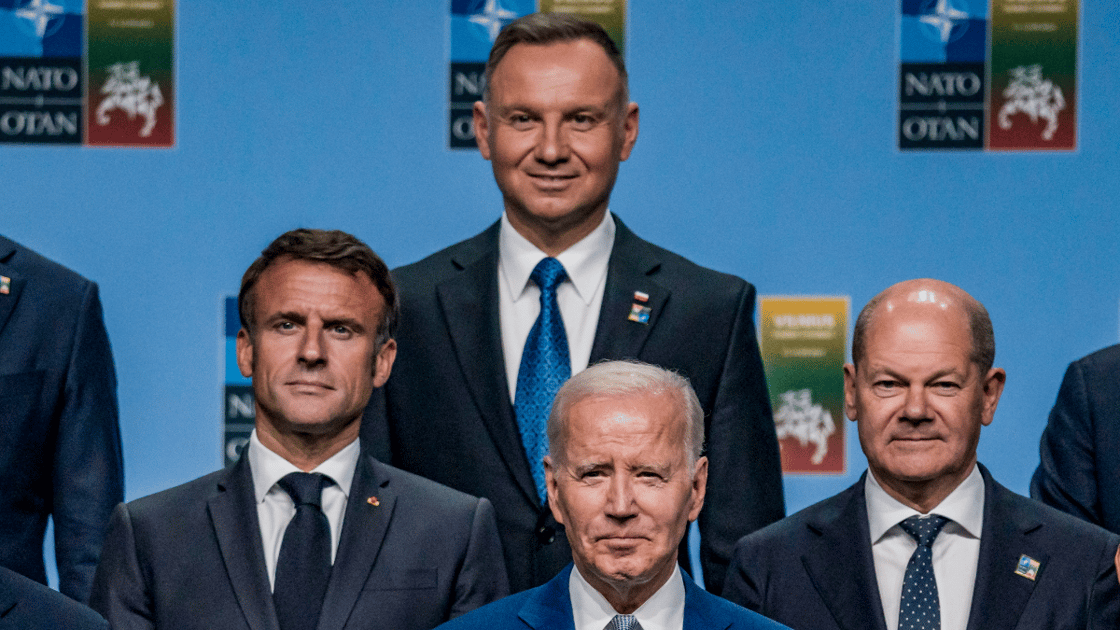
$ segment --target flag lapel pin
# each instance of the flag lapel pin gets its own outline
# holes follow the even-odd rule
[[[6,295],[11,293],[11,278],[9,277],[0,275],[0,294]]]
[[[1015,574],[1026,578],[1033,581],[1036,580],[1037,575],[1040,568],[1040,562],[1024,554],[1021,555],[1016,568]]]
[[[649,301],[649,296],[646,292],[635,291],[633,295],[633,302],[628,315],[628,320],[639,323],[648,325],[651,313],[651,307],[644,305]]]

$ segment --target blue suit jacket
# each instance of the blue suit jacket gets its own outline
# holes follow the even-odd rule
[[[102,540],[113,507],[123,499],[123,470],[117,408],[115,372],[96,284],[0,236],[0,277],[0,313],[0,480],[0,564],[43,584],[47,583],[42,549],[47,517],[52,515],[60,591],[81,602],[87,599]]]
[[[483,233],[394,272],[402,310],[397,359],[382,398],[376,391],[363,427],[363,442],[370,451],[391,464],[493,502],[497,516],[513,592],[545,583],[572,560],[567,541],[536,492],[511,403],[501,341],[497,276],[499,227],[497,222]],[[631,358],[677,370],[690,379],[705,413],[709,473],[708,494],[699,521],[704,579],[709,589],[718,594],[735,541],[743,535],[781,518],[784,511],[779,453],[753,321],[755,288],[742,279],[705,269],[637,237],[616,217],[616,231],[590,361]],[[648,294],[649,322],[643,323],[628,320],[636,290]],[[687,567],[687,544],[682,541],[681,562]]]
[[[574,630],[574,620],[569,591],[569,575],[574,566],[570,564],[554,578],[542,586],[513,595],[440,626],[438,630]],[[684,630],[781,630],[785,627],[748,610],[744,609],[699,588],[692,579],[682,572],[685,588]]]
[[[47,587],[0,566],[0,630],[25,630],[43,628],[55,630],[108,630],[108,623],[89,608]]]
[[[116,508],[93,586],[90,605],[109,620],[114,630],[278,630],[259,527],[249,460],[244,456],[232,467]],[[354,475],[335,560],[318,624],[319,630],[337,630],[373,627],[401,630],[428,630],[448,619],[506,595],[508,591],[491,504],[387,466],[363,454]]]
[[[1113,560],[1120,537],[1009,491],[993,480],[984,466],[980,467],[985,485],[983,528],[968,630],[1034,630],[1115,629],[1120,627],[1120,589]],[[863,478],[849,489],[739,541],[727,578],[725,597],[799,630],[884,630],[886,626],[875,575],[864,492]],[[1036,581],[1014,573],[1022,554],[1041,562]]]
[[[1097,351],[1071,364],[1066,373],[1040,443],[1040,464],[1032,478],[1031,495],[1049,505],[1120,534],[1120,344]]]

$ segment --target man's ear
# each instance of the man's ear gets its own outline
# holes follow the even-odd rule
[[[489,125],[487,108],[483,101],[476,101],[473,106],[472,111],[472,116],[476,141],[480,153],[483,158],[487,160],[491,159],[489,143]]]
[[[983,405],[981,421],[984,426],[991,424],[1006,381],[1006,372],[1001,368],[991,368],[985,378],[983,384]]]
[[[857,421],[857,412],[856,399],[857,395],[856,368],[853,364],[845,364],[843,367],[844,383],[844,392],[845,412],[848,418],[853,421]]]
[[[396,341],[390,337],[382,346],[374,362],[373,384],[375,388],[382,387],[389,378],[396,354],[397,348]]]
[[[639,133],[639,108],[636,103],[632,102],[627,105],[624,113],[623,126],[623,141],[619,158],[621,162],[628,159],[635,144]]]
[[[706,485],[708,473],[708,461],[706,456],[703,456],[698,459],[693,473],[690,504],[688,519],[691,522],[697,519],[703,506],[706,494]]]
[[[545,456],[543,460],[548,504],[555,520],[560,524],[565,525],[563,512],[559,509],[558,494],[558,482],[556,476],[558,472],[555,467],[551,456]]]
[[[253,355],[253,350],[252,339],[246,328],[242,327],[239,331],[236,338],[236,353],[237,363],[240,371],[243,376],[248,378],[252,377]]]

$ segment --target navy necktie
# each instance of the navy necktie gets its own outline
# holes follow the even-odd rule
[[[643,630],[641,626],[633,615],[628,615],[616,614],[608,624],[604,630]]]
[[[293,500],[297,511],[284,532],[276,569],[273,592],[274,605],[281,630],[313,630],[317,624],[331,570],[331,537],[329,521],[321,508],[321,489],[333,482],[325,476],[317,473],[290,473],[277,483]]]
[[[542,459],[548,452],[546,429],[547,420],[554,397],[561,386],[571,375],[569,347],[556,296],[556,287],[568,277],[560,262],[554,258],[545,258],[538,263],[530,276],[540,289],[540,313],[526,340],[518,372],[515,399],[515,411],[523,444],[541,503],[546,499],[546,486]]]
[[[940,620],[939,597],[932,562],[932,542],[949,520],[945,517],[933,515],[928,517],[914,516],[908,518],[898,525],[917,541],[917,546],[908,563],[904,576],[899,615],[898,630],[940,630]]]

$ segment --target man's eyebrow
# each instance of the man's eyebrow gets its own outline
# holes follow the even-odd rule
[[[281,311],[273,314],[266,319],[266,324],[271,324],[283,320],[291,321],[297,324],[302,325],[306,324],[307,319],[305,315],[300,313],[288,311]]]
[[[333,318],[325,319],[323,324],[325,328],[331,328],[337,326],[345,326],[357,333],[365,333],[365,327],[356,319],[345,317],[339,317],[337,318]]]

